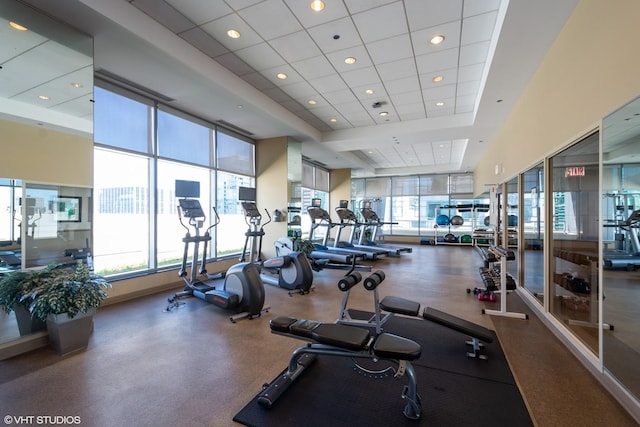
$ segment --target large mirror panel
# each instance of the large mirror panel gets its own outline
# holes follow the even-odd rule
[[[544,229],[545,225],[544,216],[544,171],[543,162],[522,173],[522,218],[523,244],[521,250],[522,255],[521,278],[523,287],[534,296],[536,301],[543,303],[544,291]]]
[[[15,269],[41,266],[51,262],[75,262],[74,256],[82,256],[91,240],[91,205],[93,126],[93,39],[53,20],[22,2],[11,0],[1,0],[0,5],[0,148],[2,154],[0,161],[0,273]],[[0,310],[0,359],[13,341],[24,342],[25,331],[19,332],[14,312],[8,314]]]
[[[619,380],[635,396],[640,397],[640,328],[640,247],[639,243],[640,221],[640,119],[640,98],[604,118],[602,125],[603,177],[602,182],[602,246],[603,322],[615,326],[614,330],[603,333],[603,361],[605,368]]]
[[[550,158],[551,181],[549,186],[551,193],[551,217],[553,221],[550,246],[549,311],[597,356],[599,351],[598,245],[599,229],[599,134],[596,132],[582,139],[566,149]]]

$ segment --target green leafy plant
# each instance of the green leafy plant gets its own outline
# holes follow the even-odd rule
[[[313,242],[311,240],[305,239],[300,238],[295,241],[294,248],[295,251],[306,253],[305,254],[308,258],[313,250],[314,250],[315,246]]]
[[[92,309],[100,306],[107,296],[106,289],[112,287],[103,277],[92,273],[89,267],[84,264],[79,264],[71,268],[61,268],[51,265],[40,271],[32,273],[31,279],[33,283],[30,292],[22,297],[23,301],[29,301],[29,310],[35,318],[46,320],[49,314],[61,314],[66,313],[71,319],[79,313],[85,313]]]
[[[27,271],[14,271],[4,275],[0,279],[0,307],[8,314],[15,310],[16,306],[21,305],[28,309],[31,301],[28,297],[38,282],[33,280],[35,273]],[[52,266],[39,271],[38,274],[48,274],[46,270]]]

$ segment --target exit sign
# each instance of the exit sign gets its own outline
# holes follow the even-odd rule
[[[565,177],[570,177],[585,176],[585,167],[583,166],[580,166],[576,167],[567,167],[565,170]]]

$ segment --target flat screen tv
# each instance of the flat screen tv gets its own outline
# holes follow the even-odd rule
[[[175,193],[176,197],[187,198],[200,198],[200,184],[198,181],[176,180],[175,183]]]
[[[238,192],[238,196],[239,200],[244,201],[256,201],[256,192],[255,188],[243,187],[239,187]]]

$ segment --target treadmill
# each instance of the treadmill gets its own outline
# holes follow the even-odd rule
[[[312,205],[306,208],[311,220],[311,228],[309,234],[309,240],[314,241],[314,234],[316,229],[320,227],[326,227],[326,232],[322,241],[321,245],[317,246],[320,253],[333,256],[336,255],[341,255],[345,257],[349,256],[349,255],[358,259],[369,259],[367,252],[351,249],[335,247],[328,247],[327,244],[331,228],[336,227],[337,223],[332,222],[331,218],[328,212],[319,206],[320,202],[320,199],[312,199]]]
[[[605,268],[625,268],[629,271],[634,271],[640,264],[640,242],[638,236],[637,228],[640,223],[640,210],[634,210],[627,219],[616,224],[614,226],[626,232],[629,237],[631,247],[629,252],[607,252],[603,253],[603,264]]]
[[[367,259],[374,260],[384,256],[388,256],[392,251],[385,248],[372,245],[355,244],[353,243],[355,235],[356,229],[360,228],[363,224],[358,222],[354,212],[347,208],[347,201],[341,201],[341,206],[334,209],[340,220],[340,221],[334,242],[334,247],[338,248],[359,250],[367,253]],[[351,230],[349,240],[345,241],[340,240],[342,231],[346,227],[351,227]]]
[[[398,223],[383,222],[372,208],[370,202],[365,202],[363,207],[361,210],[361,214],[364,220],[362,231],[359,236],[358,245],[364,245],[364,231],[368,226],[371,231],[371,235],[368,242],[366,244],[377,248],[378,247],[386,249],[398,256],[403,253],[411,253],[413,248],[409,247],[376,243],[376,235],[379,228],[386,224],[396,224]]]

